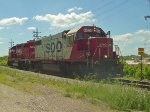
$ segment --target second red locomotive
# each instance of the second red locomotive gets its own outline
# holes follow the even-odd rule
[[[122,65],[119,61],[119,57],[116,51],[113,51],[113,39],[109,37],[107,37],[107,35],[101,28],[94,26],[82,26],[82,27],[70,30],[66,30],[57,34],[53,35],[50,35],[37,40],[31,40],[25,43],[19,44],[10,48],[9,53],[8,65],[15,66],[22,68],[40,70],[48,71],[61,72],[67,74],[71,74],[75,73],[80,74],[88,73],[90,72],[98,74],[98,78],[106,77],[109,75],[115,76],[116,74],[120,74],[122,71]]]

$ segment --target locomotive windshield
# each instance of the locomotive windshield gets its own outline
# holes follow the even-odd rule
[[[100,37],[100,34],[90,33],[85,33],[84,36],[84,38],[95,37]]]
[[[104,33],[83,33],[83,34],[80,32],[77,33],[77,38],[79,39],[93,37],[106,37],[106,34]]]

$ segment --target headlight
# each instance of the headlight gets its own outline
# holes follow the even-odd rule
[[[109,56],[105,55],[104,54],[104,58],[107,58]]]

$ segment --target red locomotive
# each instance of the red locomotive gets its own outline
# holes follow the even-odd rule
[[[22,68],[39,70],[48,71],[61,72],[67,74],[77,73],[78,74],[83,74],[91,72],[93,73],[97,73],[98,78],[101,78],[106,77],[109,75],[116,76],[114,75],[122,73],[122,65],[119,61],[119,57],[117,53],[117,51],[113,51],[113,39],[106,36],[110,33],[106,34],[101,28],[94,26],[82,26],[82,27],[70,30],[66,30],[57,34],[43,37],[40,39],[27,41],[26,43],[18,44],[9,49],[9,54],[8,65],[15,66]]]

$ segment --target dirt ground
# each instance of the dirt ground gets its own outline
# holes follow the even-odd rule
[[[117,112],[114,110],[112,110],[105,105],[99,106],[101,107],[95,106],[85,101],[79,99],[75,99],[67,97],[62,93],[50,88],[46,87],[43,86],[42,89],[43,93],[41,94],[36,95],[25,93],[21,91],[19,91],[11,87],[1,84],[0,85],[0,112],[111,112]]]

